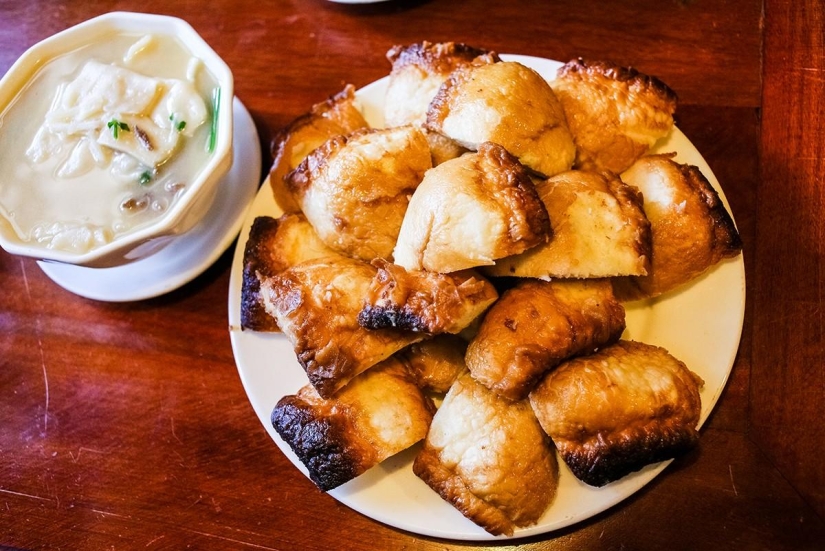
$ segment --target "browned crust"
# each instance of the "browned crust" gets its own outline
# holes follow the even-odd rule
[[[313,407],[298,396],[289,395],[282,398],[272,411],[271,418],[272,425],[281,437],[292,449],[307,469],[311,480],[323,491],[328,491],[352,479],[366,471],[374,462],[365,456],[365,452],[352,446],[348,437],[354,430],[348,417],[331,413],[319,414]]]
[[[344,89],[321,102],[315,104],[311,107],[310,111],[299,116],[288,125],[277,132],[273,138],[272,147],[272,152],[276,165],[279,157],[284,153],[284,147],[290,136],[302,128],[315,122],[318,117],[322,117],[329,114],[339,108],[345,102],[350,102],[354,100],[355,94],[355,87],[351,84],[347,84]]]
[[[453,100],[453,95],[451,91],[457,88],[461,82],[467,78],[467,71],[458,69],[452,72],[444,81],[436,94],[431,101],[426,114],[426,119],[423,126],[429,131],[433,132],[440,133],[445,119],[450,112],[451,104]]]
[[[459,336],[450,334],[443,334],[411,345],[398,352],[395,356],[404,366],[419,388],[441,394],[448,392],[451,386],[466,369],[464,358],[468,342]]]
[[[632,67],[624,67],[608,61],[598,61],[586,60],[580,57],[570,61],[558,69],[556,78],[570,78],[574,79],[589,76],[599,75],[620,82],[626,83],[631,90],[652,94],[671,107],[671,114],[675,111],[678,98],[677,94],[661,80],[656,77],[642,73]]]
[[[304,195],[307,189],[318,175],[322,168],[329,160],[333,156],[345,146],[349,139],[345,136],[334,136],[307,155],[296,168],[284,176],[284,182],[289,191],[299,198]]]
[[[619,479],[648,465],[683,455],[697,444],[699,437],[698,431],[691,427],[673,424],[663,425],[656,423],[646,426],[634,427],[606,436],[599,434],[584,443],[572,442],[565,440],[554,440],[562,458],[577,478],[590,485],[599,487]]]
[[[601,174],[607,181],[611,191],[617,199],[622,210],[632,221],[633,225],[638,228],[638,237],[634,244],[634,249],[643,260],[643,267],[647,270],[650,261],[651,251],[651,230],[650,223],[644,214],[644,199],[642,194],[636,187],[624,184],[618,176],[606,171]]]
[[[241,325],[242,329],[266,332],[278,331],[278,325],[274,318],[265,311],[260,294],[260,278],[274,275],[283,269],[274,262],[268,246],[272,241],[278,229],[279,223],[277,219],[266,216],[255,218],[251,227],[248,239],[244,247],[241,299]]]
[[[421,271],[410,271],[381,259],[376,259],[372,263],[378,271],[371,284],[364,308],[358,315],[358,321],[361,326],[370,329],[394,328],[431,334],[448,333],[458,333],[499,296],[490,282],[473,272],[457,272],[449,274]],[[472,313],[472,319],[464,321],[468,314]]]
[[[697,427],[701,413],[701,378],[663,348],[639,342],[622,340],[591,355],[577,358],[563,364],[547,376],[530,396],[531,405],[544,430],[554,441],[560,454],[577,478],[593,486],[601,486],[619,479],[648,465],[679,456],[695,446],[699,437]]]
[[[353,296],[365,293],[375,273],[375,268],[365,262],[341,256],[336,258],[330,257],[292,267],[262,281],[262,296],[268,312],[281,319],[280,326],[292,343],[298,362],[304,369],[310,382],[321,397],[330,398],[353,378],[408,345],[424,338],[424,335],[393,329],[370,331],[359,326],[356,319],[359,309],[353,309],[349,304],[342,308],[339,302],[345,293]]]
[[[456,158],[470,151],[470,150],[448,137],[433,131],[424,129],[425,133],[430,149],[433,167],[437,166],[442,163]]]
[[[673,154],[659,154],[644,157],[638,161],[655,170],[671,171],[672,182],[689,189],[687,204],[679,216],[671,216],[662,221],[655,222],[651,228],[652,240],[651,267],[646,276],[619,277],[613,281],[614,289],[620,300],[627,301],[655,297],[678,288],[704,273],[723,259],[736,257],[741,252],[743,245],[740,235],[730,214],[716,191],[698,167],[673,161]]]
[[[583,301],[567,297],[564,287],[570,285],[585,285],[572,281],[548,281],[525,279],[504,293],[485,315],[478,333],[468,346],[466,362],[474,378],[496,393],[512,400],[525,399],[544,373],[573,355],[588,354],[619,339],[626,326],[624,307],[611,295],[609,282],[602,280],[591,280],[594,288],[588,309],[582,309]]]
[[[476,66],[495,62],[499,60],[486,57],[477,58],[474,63],[461,66],[452,71],[442,84],[436,94],[433,98],[428,109],[424,126],[428,131],[440,132],[445,118],[449,115],[456,90],[460,90],[465,81],[470,81],[472,78],[472,69]]]
[[[486,175],[495,175],[495,185],[490,186],[490,191],[498,198],[498,202],[511,212],[520,214],[510,218],[508,230],[510,241],[519,244],[519,250],[510,252],[512,255],[547,241],[552,237],[552,229],[548,213],[533,183],[527,168],[513,155],[500,145],[489,142],[479,144],[478,155],[480,168]]]
[[[428,72],[443,74],[448,74],[458,67],[471,62],[481,56],[486,56],[490,61],[495,62],[500,60],[497,53],[486,49],[477,48],[463,43],[450,42],[442,43],[434,43],[427,41],[406,45],[394,45],[386,54],[395,71],[411,65],[420,67]]]
[[[553,229],[553,239],[522,254],[498,260],[495,266],[480,268],[485,275],[545,278],[594,278],[647,273],[651,246],[650,224],[644,212],[642,195],[637,188],[626,184],[617,176],[607,171],[570,170],[536,183],[536,188],[548,211]],[[570,210],[580,196],[586,198],[610,195],[616,203],[615,208],[597,208]],[[615,220],[608,228],[601,225],[607,220]]]
[[[288,125],[277,132],[273,140],[271,148],[273,159],[269,177],[271,187],[277,204],[286,212],[299,212],[300,208],[283,181],[286,175],[295,168],[291,165],[294,148],[303,144],[304,139],[317,140],[321,141],[334,135],[347,134],[357,129],[367,127],[367,122],[354,106],[355,88],[352,84],[347,84],[343,90],[312,106],[310,111],[296,118]]]
[[[712,220],[713,236],[711,248],[719,254],[721,258],[729,258],[737,256],[741,252],[743,245],[742,240],[733,220],[716,191],[697,167],[692,165],[678,165],[688,184],[697,191],[697,193],[708,209],[708,214]]]
[[[447,502],[451,504],[466,517],[493,535],[510,535],[514,533],[515,525],[501,510],[487,503],[472,493],[463,481],[460,476],[446,468],[440,461],[438,451],[428,446],[426,443],[415,459],[413,465],[413,472],[442,497]]]

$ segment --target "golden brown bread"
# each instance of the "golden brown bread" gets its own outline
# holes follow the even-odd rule
[[[426,270],[444,273],[493,264],[496,259],[522,252],[547,240],[550,224],[546,211],[525,168],[501,146],[493,143],[485,143],[480,145],[477,153],[469,153],[441,164],[428,171],[411,199],[400,230],[394,252],[395,263],[409,270]]]
[[[470,64],[477,58],[482,57],[490,62],[498,61],[498,56],[493,52],[454,42],[434,43],[425,41],[404,46],[400,45],[393,46],[386,54],[392,66],[388,81],[384,104],[385,126],[398,126],[408,124],[422,125],[426,119],[428,106],[442,84],[456,68]]]
[[[419,387],[426,390],[442,394],[446,393],[458,377],[467,370],[464,358],[468,342],[458,336],[450,334],[441,334],[429,339],[415,343],[400,351],[394,356],[403,363]]]
[[[446,161],[456,158],[469,151],[468,149],[457,142],[436,132],[423,129],[426,135],[430,148],[432,163],[434,167]]]
[[[413,472],[468,518],[493,535],[513,535],[515,528],[535,524],[554,499],[558,484],[558,464],[553,446],[540,427],[527,401],[512,402],[493,393],[465,374],[454,383],[434,417],[422,449],[414,460]]]
[[[622,300],[631,300],[658,296],[676,288],[698,276],[723,259],[734,257],[741,252],[742,242],[730,215],[716,192],[697,167],[678,163],[668,155],[650,155],[642,158],[622,175],[623,179],[640,190],[644,197],[644,210],[651,224],[652,248],[650,269],[646,276],[619,278],[614,282],[615,293]]]
[[[295,170],[287,175],[285,181],[320,238],[326,245],[349,256],[369,261],[375,258],[390,258],[411,196],[432,164],[429,145],[423,132],[412,125],[387,129],[363,130],[350,135],[332,138],[308,155]]]
[[[570,360],[548,374],[530,395],[530,402],[544,430],[553,440],[562,458],[579,479],[592,486],[600,486],[619,479],[648,465],[682,454],[697,443],[701,404],[699,389],[703,383],[700,378],[662,348],[632,341],[620,341],[591,355]]]
[[[309,112],[297,118],[275,136],[273,143],[273,164],[270,171],[269,180],[276,203],[284,212],[298,212],[300,208],[297,202],[285,185],[284,178],[290,171],[294,170],[307,155],[330,138],[340,135],[346,135],[360,128],[367,128],[368,124],[356,105],[354,85],[348,84],[343,90],[324,101],[313,105]]]
[[[378,269],[366,297],[364,307],[358,315],[358,321],[364,327],[371,329],[393,327],[406,330],[424,332],[431,335],[446,333],[456,334],[465,329],[498,298],[498,294],[491,283],[476,273],[467,271],[443,274],[418,270],[410,271],[381,259],[376,259],[371,263]]]
[[[472,376],[494,392],[513,400],[525,399],[544,373],[570,357],[591,352],[619,338],[625,327],[625,311],[621,304],[614,298],[609,280],[557,280],[549,281],[525,279],[503,293],[500,299],[489,309],[482,322],[478,333],[469,344],[465,360]]]
[[[447,136],[474,151],[482,142],[493,142],[500,144],[529,168],[545,176],[550,176],[571,168],[575,157],[575,146],[566,122],[562,106],[548,83],[535,71],[519,63],[502,61],[495,63],[472,64],[458,69],[450,75],[431,102],[427,117],[426,127]]]
[[[644,213],[641,193],[610,173],[574,170],[561,173],[547,180],[536,182],[536,188],[550,216],[553,238],[548,242],[517,255],[498,260],[494,266],[483,269],[483,273],[494,276],[585,278],[598,278],[625,275],[646,275],[650,255],[650,225]]]
[[[331,399],[323,399],[309,384],[295,394],[284,396],[273,409],[271,416],[272,425],[281,437],[292,449],[307,469],[311,479],[322,491],[328,491],[358,476],[387,458],[411,446],[425,437],[435,409],[433,404],[414,383],[403,366],[395,358],[390,358],[354,379]]]
[[[365,262],[340,256],[333,256],[304,262],[261,281],[261,294],[267,312],[276,318],[278,325],[293,346],[298,360],[306,372],[310,382],[322,397],[329,398],[354,377],[408,345],[424,338],[424,334],[390,329],[368,330],[358,324],[357,318],[377,269]]]
[[[259,331],[278,331],[276,320],[265,311],[260,293],[260,280],[274,275],[289,267],[307,260],[338,254],[324,245],[304,216],[299,213],[283,215],[277,219],[267,216],[256,217],[252,225],[244,248],[241,299],[241,328]]]
[[[567,63],[558,70],[557,77],[551,84],[562,105],[577,148],[576,167],[603,169],[618,174],[626,169],[658,140],[669,133],[673,125],[673,115],[677,106],[677,95],[660,80],[631,68],[622,67],[606,61],[588,61],[578,58]]]

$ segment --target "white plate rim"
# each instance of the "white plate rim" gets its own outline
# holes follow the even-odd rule
[[[414,447],[391,458],[352,481],[329,492],[332,497],[369,518],[399,529],[426,536],[452,540],[479,541],[515,539],[545,534],[578,523],[614,506],[635,493],[659,474],[671,461],[654,464],[602,488],[592,488],[578,481],[560,460],[560,481],[557,498],[536,525],[516,530],[513,536],[493,536],[464,517],[412,474],[409,466],[418,448]],[[623,337],[664,346],[703,378],[701,428],[714,408],[726,384],[738,350],[745,310],[745,274],[742,254],[734,259],[724,261],[684,288],[655,300],[626,304],[628,329]],[[267,181],[258,194],[243,226],[232,263],[229,294],[229,317],[230,337],[240,377],[254,410],[270,436],[291,462],[306,476],[306,469],[273,429],[269,419],[271,410],[281,396],[293,393],[307,381],[285,337],[240,330],[240,297],[243,249],[252,222],[257,215],[279,215]],[[658,152],[677,151],[676,161],[696,165],[718,192],[729,213],[730,208],[718,181],[702,156],[677,127],[670,136],[659,142],[653,150]],[[384,125],[381,109],[387,77],[361,88],[356,94],[368,121],[375,126]],[[503,54],[501,59],[523,63],[551,81],[561,63],[539,57]],[[672,319],[676,316],[676,324],[655,323],[656,319]]]

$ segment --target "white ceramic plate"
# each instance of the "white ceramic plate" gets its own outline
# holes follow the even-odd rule
[[[233,165],[218,185],[214,202],[200,223],[156,253],[131,263],[111,268],[94,268],[53,262],[39,261],[39,266],[54,282],[73,293],[96,300],[112,302],[124,302],[142,300],[165,294],[186,284],[211,266],[230,245],[238,234],[260,183],[261,153],[257,133],[252,116],[236,97],[234,103],[233,145],[234,154]]]
[[[703,378],[701,424],[706,420],[726,383],[738,349],[745,304],[744,264],[741,256],[717,265],[714,269],[680,291],[658,300],[627,304],[627,338],[663,346]],[[412,473],[411,464],[418,446],[387,460],[356,479],[330,492],[332,497],[372,519],[417,534],[457,540],[498,540],[464,517]],[[306,475],[306,470],[270,425],[270,413],[281,396],[294,393],[308,382],[285,336],[240,331],[240,306],[243,249],[252,220],[259,215],[280,215],[266,182],[254,202],[241,233],[232,266],[229,295],[230,334],[240,376],[255,412],[283,453]],[[638,490],[664,469],[668,462],[653,465],[599,489],[580,483],[560,461],[560,483],[556,499],[535,526],[517,530],[513,537],[524,537],[549,532],[586,519],[618,503]],[[676,151],[678,161],[697,165],[725,200],[718,183],[701,155],[677,128],[655,148],[659,151]],[[382,105],[387,82],[386,77],[362,89],[357,94],[369,122],[375,127],[383,124]],[[555,77],[559,62],[533,57],[504,55],[502,59],[518,61],[535,69],[549,80]]]

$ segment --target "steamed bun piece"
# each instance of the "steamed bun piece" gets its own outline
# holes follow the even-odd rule
[[[735,257],[741,252],[742,242],[732,219],[717,193],[696,166],[677,163],[668,155],[644,156],[622,175],[623,179],[640,190],[644,197],[644,210],[651,224],[652,242],[651,268],[646,276],[617,278],[614,283],[616,294],[622,301],[655,297],[672,290],[692,280],[725,258]]]
[[[377,258],[390,259],[410,198],[432,164],[429,147],[423,132],[411,125],[386,129],[363,130],[347,137],[341,136],[331,139],[314,151],[292,172],[286,176],[287,185],[320,238],[327,246],[346,255],[368,261]]]
[[[437,43],[424,41],[404,46],[396,45],[387,52],[387,57],[392,66],[385,98],[384,116],[386,126],[398,126],[408,124],[422,125],[426,120],[427,111],[430,103],[440,87],[453,71],[460,67],[468,65],[478,58],[493,62],[498,61],[498,56],[492,52],[455,42]]]
[[[549,281],[534,279],[522,279],[512,288],[504,292],[501,297],[486,313],[475,336],[468,347],[465,359],[473,378],[497,394],[513,400],[524,399],[544,374],[570,357],[590,353],[618,339],[626,327],[625,310],[614,296],[609,280],[600,279],[560,279]]]
[[[612,174],[587,171],[571,170],[557,175],[547,180],[536,183],[536,188],[549,213],[553,230],[553,239],[521,254],[499,260],[495,266],[483,269],[488,275],[545,278],[595,278],[646,274],[650,255],[650,225],[644,213],[641,193]]]
[[[697,428],[701,413],[701,378],[663,348],[638,342],[622,340],[603,348],[594,354],[574,359],[561,365],[545,377],[530,395],[532,407],[542,427],[555,443],[560,455],[576,477],[591,486],[601,486],[621,478],[650,464],[681,455],[696,445],[699,437]]]
[[[493,535],[513,534],[516,528],[535,524],[555,498],[558,486],[558,465],[553,445],[543,432],[528,401],[513,402],[497,395],[465,374],[454,383],[434,417],[424,444],[413,465],[413,472],[465,516]]]
[[[276,320],[266,312],[261,295],[261,281],[302,262],[314,259],[339,254],[323,244],[308,221],[301,213],[289,213],[277,218],[266,216],[259,216],[254,219],[244,248],[241,299],[241,328],[259,331],[278,331]]]
[[[494,142],[501,145],[533,171],[548,177],[571,168],[575,157],[575,146],[567,124],[562,106],[548,83],[535,71],[519,63],[502,61],[498,63],[471,65],[455,71],[440,89],[430,105],[426,124],[427,128],[440,133],[473,150],[477,149],[482,142]]]
[[[492,265],[496,259],[520,253],[549,239],[550,223],[545,209],[525,168],[501,146],[493,143],[480,144],[478,153],[470,153],[444,163],[428,171],[410,201],[394,251],[395,263],[409,270],[424,270],[447,273],[485,265]]]
[[[306,385],[294,395],[283,396],[271,413],[271,424],[305,466],[312,481],[323,491],[328,491],[358,476],[387,458],[411,446],[425,437],[435,409],[431,400],[422,392],[401,362],[392,357],[355,378],[332,398],[322,398],[311,385]]]
[[[441,334],[429,339],[412,344],[396,354],[396,358],[403,363],[419,387],[426,391],[442,394],[448,392],[454,382],[467,370],[464,358],[467,346],[467,342],[460,336],[449,334]]]
[[[392,327],[434,335],[444,333],[458,334],[462,332],[484,312],[498,297],[495,287],[488,281],[471,270],[446,274],[421,270],[410,271],[381,259],[376,259],[371,264],[378,269],[357,321],[364,327],[374,329]]]
[[[676,94],[657,78],[643,74],[632,68],[621,67],[608,62],[588,62],[580,58],[568,63],[559,69],[557,77],[551,84],[563,106],[567,121],[577,149],[576,167],[607,170],[617,174],[622,172],[652,147],[657,140],[666,136],[673,126],[673,117],[677,104]]]
[[[377,269],[368,263],[338,255],[321,258],[300,263],[261,281],[261,298],[267,313],[275,318],[278,326],[292,345],[296,358],[304,369],[309,381],[321,397],[330,398],[353,378],[412,343],[422,340],[427,335],[393,328],[372,330],[361,327],[357,319]]]
[[[295,169],[308,154],[334,136],[345,135],[368,126],[356,103],[354,86],[349,84],[343,90],[324,101],[313,105],[309,112],[297,118],[277,134],[273,142],[273,164],[270,171],[269,180],[276,204],[285,212],[299,212],[300,208],[297,201],[287,188],[284,179],[288,173]]]

